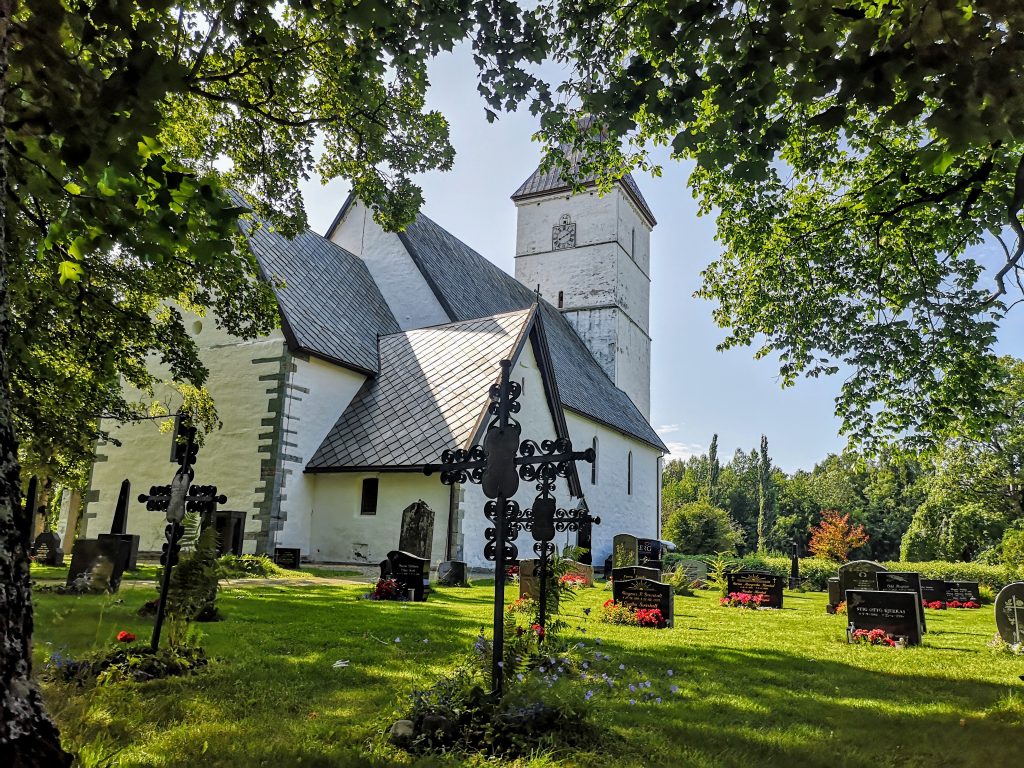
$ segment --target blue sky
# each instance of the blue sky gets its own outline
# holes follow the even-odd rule
[[[660,178],[634,174],[659,223],[652,235],[651,333],[652,337],[652,423],[677,458],[705,451],[713,433],[719,434],[719,455],[728,458],[737,447],[746,451],[756,448],[763,433],[768,436],[770,455],[782,470],[808,469],[831,452],[840,451],[846,442],[839,435],[833,400],[842,382],[838,377],[800,381],[793,387],[782,390],[772,360],[754,361],[750,348],[717,353],[715,347],[725,333],[711,321],[712,304],[691,296],[700,285],[700,271],[721,251],[714,239],[713,217],[698,218],[696,204],[685,184],[691,166],[669,160],[665,152],[653,155],[664,170]],[[538,126],[527,112],[505,115],[495,124],[488,124],[475,89],[474,69],[466,51],[461,49],[433,63],[429,105],[447,115],[457,156],[452,172],[426,174],[419,179],[426,197],[423,212],[510,274],[514,271],[516,211],[509,197],[540,161],[540,146],[529,139]],[[338,180],[325,186],[312,179],[302,187],[312,229],[324,233],[347,194],[348,186]],[[1002,351],[1024,356],[1024,307],[1011,317],[1001,332]]]

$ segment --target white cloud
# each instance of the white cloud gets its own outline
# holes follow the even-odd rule
[[[656,428],[656,432],[661,436],[673,433],[678,432],[681,428],[679,424],[670,424],[668,425],[664,425]]]
[[[701,444],[665,441],[667,447],[669,448],[670,454],[664,458],[666,462],[672,460],[678,459],[684,461],[690,457],[700,455],[706,452],[706,447]]]

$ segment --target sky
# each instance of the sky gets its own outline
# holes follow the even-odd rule
[[[834,399],[843,381],[838,377],[800,380],[795,386],[782,389],[772,360],[754,361],[752,348],[718,352],[715,348],[725,335],[711,319],[712,304],[691,295],[700,285],[700,271],[720,253],[713,216],[697,217],[697,205],[685,183],[692,166],[669,159],[665,150],[652,155],[664,170],[659,178],[633,173],[658,222],[651,237],[651,333],[652,339],[651,422],[676,459],[705,452],[714,433],[719,436],[719,455],[724,461],[737,449],[748,452],[758,447],[762,433],[767,436],[773,462],[786,472],[809,468],[845,445],[834,410]],[[427,173],[416,179],[425,192],[424,213],[511,275],[514,271],[516,209],[509,197],[541,161],[541,146],[530,139],[538,124],[527,111],[502,116],[495,124],[486,122],[483,101],[476,93],[475,70],[464,47],[433,62],[428,107],[441,111],[449,121],[456,158],[452,171]],[[336,179],[325,186],[314,178],[302,186],[311,228],[323,234],[345,199],[349,185]],[[1024,307],[1001,330],[999,351],[1024,356]]]

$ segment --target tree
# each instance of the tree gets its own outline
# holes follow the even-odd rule
[[[663,534],[685,554],[712,554],[725,551],[734,551],[742,536],[735,528],[726,511],[715,507],[705,500],[684,504],[672,512],[663,529]]]
[[[512,56],[507,77],[486,75],[482,86],[493,108],[511,108],[525,100],[542,115],[542,135],[552,150],[548,160],[577,180],[596,175],[603,185],[632,167],[651,167],[646,148],[668,142],[674,156],[697,162],[689,182],[705,213],[718,211],[718,237],[725,251],[706,271],[700,295],[718,303],[713,316],[727,332],[721,348],[757,344],[757,357],[778,357],[783,386],[802,375],[821,376],[849,369],[836,404],[845,435],[872,448],[891,439],[928,444],[952,428],[972,430],[992,407],[995,329],[1014,299],[1019,298],[1024,231],[1019,215],[1024,202],[1024,101],[1019,96],[1020,29],[1024,27],[1024,5],[1014,0],[948,0],[932,3],[868,1],[760,3],[695,0],[589,1],[538,5],[520,13],[534,40],[531,61],[552,57],[564,79],[555,85],[525,71],[526,59]],[[970,248],[1002,238],[1005,259],[989,285]]]
[[[814,556],[841,562],[846,561],[850,551],[858,548],[867,543],[869,539],[862,525],[851,524],[849,514],[843,515],[833,509],[823,512],[821,521],[812,532],[809,549]]]
[[[758,468],[759,479],[758,488],[758,499],[759,509],[757,523],[757,550],[762,553],[766,550],[767,538],[772,521],[772,472],[771,461],[768,455],[768,443],[766,435],[762,435],[760,445]]]
[[[708,502],[713,505],[717,503],[717,489],[720,472],[720,466],[717,449],[718,443],[718,436],[716,432],[712,438],[707,456],[708,456],[708,470],[706,494]]]
[[[441,2],[423,6],[381,0],[328,4],[196,0],[175,6],[152,0],[123,3],[106,0],[0,0],[0,124],[5,132],[0,157],[4,217],[0,243],[0,583],[0,764],[61,766],[68,761],[31,678],[31,608],[26,538],[31,521],[19,504],[18,438],[31,461],[70,466],[90,456],[100,417],[138,418],[141,405],[124,400],[121,379],[146,394],[155,382],[146,359],[159,359],[167,376],[199,396],[206,374],[183,320],[184,309],[213,315],[217,323],[239,336],[260,335],[277,321],[272,292],[238,231],[237,222],[246,207],[226,193],[229,185],[241,191],[266,223],[290,235],[305,224],[296,182],[316,166],[324,177],[345,176],[383,224],[395,228],[410,220],[422,199],[412,175],[452,164],[444,117],[424,110],[427,60],[480,27],[488,32],[473,43],[480,57],[495,57],[514,45],[499,40],[504,30],[516,31],[508,9],[485,3]],[[328,151],[318,161],[313,152],[318,135]]]

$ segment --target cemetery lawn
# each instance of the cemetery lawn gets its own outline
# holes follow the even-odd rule
[[[515,766],[659,766],[829,768],[870,766],[1021,766],[1024,743],[1024,658],[988,648],[995,632],[991,605],[975,611],[929,611],[924,647],[901,650],[845,644],[844,618],[825,615],[825,594],[787,592],[783,611],[756,611],[721,607],[711,592],[676,599],[676,627],[662,631],[600,624],[595,615],[611,593],[598,586],[564,607],[565,636],[613,658],[592,667],[617,679],[613,687],[579,681],[579,695],[592,688],[591,713],[606,737],[587,751],[564,754],[545,752]],[[484,765],[483,758],[457,755],[419,759],[389,747],[381,736],[408,700],[410,689],[430,683],[466,658],[475,636],[490,620],[492,586],[483,583],[468,589],[435,589],[427,603],[378,603],[359,599],[370,587],[339,580],[319,586],[233,585],[223,589],[218,601],[226,621],[201,625],[206,649],[215,659],[207,671],[193,677],[79,689],[44,683],[44,693],[69,748],[79,751],[84,766],[272,766],[313,766]],[[39,670],[54,649],[75,655],[112,645],[118,630],[129,630],[148,640],[152,621],[136,617],[135,610],[155,593],[152,582],[132,581],[115,596],[36,595],[36,665]],[[642,702],[640,690],[663,700]]]

